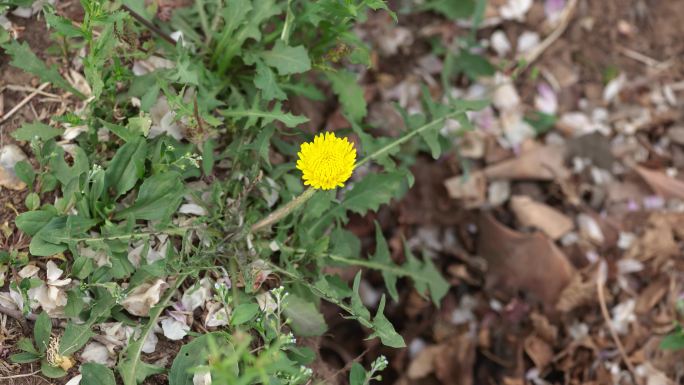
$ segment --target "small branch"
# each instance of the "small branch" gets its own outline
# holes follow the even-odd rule
[[[617,348],[623,361],[627,367],[635,383],[641,384],[636,375],[635,369],[628,356],[627,355],[624,347],[612,324],[612,320],[607,308],[604,290],[605,282],[605,274],[601,272],[605,269],[600,269],[596,282],[597,293],[602,315]]]
[[[50,83],[43,83],[40,87],[27,96],[22,100],[15,106],[5,115],[0,118],[0,124],[6,121],[14,114],[18,111],[32,99],[47,87]]]
[[[176,41],[153,24],[133,10],[125,5],[121,5],[122,9],[126,10],[131,16],[150,30],[172,45],[176,46]]]
[[[569,0],[561,14],[559,23],[555,30],[550,34],[539,44],[531,50],[522,55],[519,55],[517,59],[524,61],[523,67],[528,68],[530,64],[538,59],[545,50],[549,47],[565,32],[574,13],[578,0]]]
[[[310,187],[297,197],[285,205],[270,214],[255,224],[251,228],[251,232],[254,233],[267,227],[279,221],[288,215],[293,211],[304,203],[315,194],[316,190]]]
[[[22,378],[34,376],[40,373],[40,370],[30,373],[7,376],[4,376],[0,377],[0,380],[14,379],[18,378]]]

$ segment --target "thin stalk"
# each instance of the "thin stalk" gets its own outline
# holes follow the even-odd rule
[[[368,155],[359,161],[356,165],[356,167],[360,166],[370,161],[375,159],[394,148],[406,142],[415,136],[453,117],[464,112],[460,110],[457,110],[430,122],[389,143],[383,147]]]
[[[267,227],[281,220],[303,204],[315,194],[316,190],[312,188],[308,188],[308,189],[291,201],[270,214],[252,226],[251,232],[254,233]]]

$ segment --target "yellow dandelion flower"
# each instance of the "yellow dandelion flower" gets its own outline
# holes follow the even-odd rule
[[[303,176],[304,184],[311,186],[316,189],[328,190],[344,186],[344,182],[348,180],[351,176],[355,166],[356,156],[356,151],[352,143],[345,138],[337,138],[333,132],[327,132],[316,136],[312,142],[303,143],[298,154],[297,168],[303,172]]]

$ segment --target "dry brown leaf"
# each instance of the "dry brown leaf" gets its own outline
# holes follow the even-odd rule
[[[145,317],[149,315],[150,308],[159,302],[162,292],[169,286],[163,279],[157,279],[156,281],[144,283],[132,290],[120,304],[131,314],[138,316]]]
[[[647,227],[639,238],[634,242],[624,255],[625,259],[636,259],[640,261],[646,261],[656,257],[658,261],[657,265],[667,260],[680,254],[678,243],[673,229],[673,225],[680,225],[681,221],[672,220],[667,215],[655,213],[648,218]]]
[[[519,195],[511,197],[511,208],[522,225],[536,228],[542,231],[552,239],[557,240],[573,229],[574,225],[572,219],[555,209],[543,203],[538,202],[527,196]]]
[[[635,169],[637,172],[651,188],[655,193],[665,198],[671,198],[684,199],[684,181],[679,180],[671,177],[662,172],[651,170],[640,166],[636,166]]]
[[[573,267],[560,249],[547,237],[543,233],[525,234],[510,229],[497,221],[491,214],[483,213],[480,217],[480,236],[478,240],[478,253],[487,260],[489,268],[487,278],[487,286],[491,288],[500,286],[512,289],[520,289],[539,298],[547,305],[553,306],[557,301],[560,294],[570,281],[574,271]]]
[[[555,344],[558,334],[558,328],[550,323],[546,316],[538,312],[534,312],[529,315],[531,320],[536,334],[550,344]]]
[[[457,176],[447,179],[444,183],[450,197],[454,199],[458,199],[462,201],[466,208],[474,208],[480,206],[486,202],[486,196],[487,188],[486,179],[482,173],[477,170],[466,177],[461,176]]]
[[[566,313],[571,311],[577,307],[586,304],[596,301],[596,283],[590,280],[588,281],[583,280],[581,274],[576,273],[570,282],[561,293],[560,297],[556,305],[556,309],[562,312]]]
[[[477,341],[467,333],[460,335],[454,336],[444,344],[443,354],[435,356],[435,373],[437,378],[444,384],[473,385],[473,367],[475,363]]]
[[[540,371],[546,368],[546,367],[552,360],[554,355],[553,350],[549,344],[535,335],[530,335],[525,339],[524,346],[525,352]]]
[[[549,145],[547,146],[539,147],[523,153],[519,156],[490,166],[483,170],[484,175],[490,180],[495,179],[520,180],[545,180],[564,179],[570,174],[564,165],[565,151],[565,147],[556,145]]]
[[[420,379],[435,371],[435,358],[439,355],[443,354],[444,346],[442,345],[432,345],[434,346],[429,346],[419,352],[409,365],[407,372],[407,376],[411,379]]]
[[[669,288],[669,279],[665,276],[663,276],[653,282],[642,291],[636,301],[635,312],[638,314],[647,314],[665,295]]]

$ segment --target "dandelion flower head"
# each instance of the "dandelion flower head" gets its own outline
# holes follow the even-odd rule
[[[355,166],[356,156],[356,151],[352,143],[346,138],[337,138],[333,132],[326,132],[316,136],[312,142],[303,143],[298,154],[297,168],[303,172],[303,180],[305,185],[309,185],[316,189],[328,190],[344,186],[344,182],[348,180],[351,176]]]

